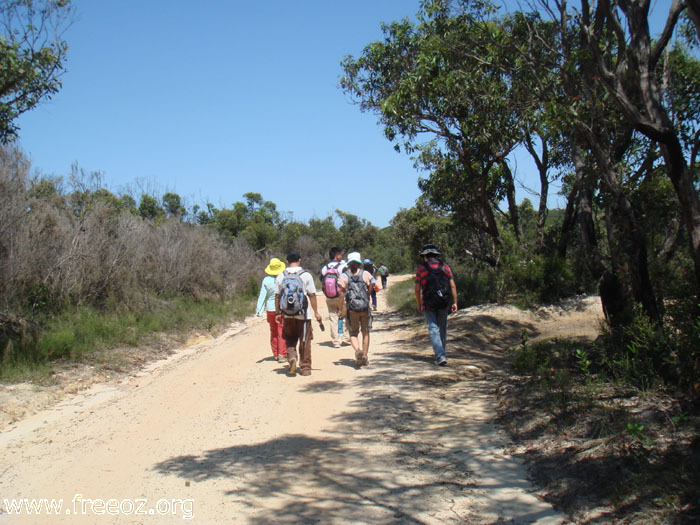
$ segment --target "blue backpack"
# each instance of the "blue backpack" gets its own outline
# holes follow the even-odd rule
[[[292,316],[305,316],[308,305],[308,300],[304,290],[304,286],[300,276],[306,271],[293,272],[283,271],[283,279],[281,283],[279,305],[280,309],[285,315]]]

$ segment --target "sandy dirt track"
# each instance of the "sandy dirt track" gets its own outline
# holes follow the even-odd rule
[[[97,384],[13,425],[0,434],[0,523],[170,523],[179,522],[260,524],[275,523],[544,523],[566,523],[565,518],[538,498],[519,463],[503,452],[507,439],[496,427],[495,388],[503,372],[503,348],[517,343],[523,328],[535,336],[549,332],[575,333],[587,327],[575,317],[591,312],[543,313],[538,317],[508,309],[495,313],[479,306],[451,316],[448,347],[449,367],[439,368],[432,365],[432,352],[423,323],[388,312],[381,292],[370,347],[370,366],[356,371],[351,347],[331,348],[329,331],[321,332],[314,322],[313,369],[310,377],[288,377],[285,366],[271,359],[266,322],[251,318],[244,328],[195,345],[119,382]],[[5,498],[64,499],[59,516],[11,514]],[[325,314],[325,301],[319,296],[321,311]]]

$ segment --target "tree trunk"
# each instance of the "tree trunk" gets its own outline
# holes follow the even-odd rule
[[[592,130],[582,127],[581,131],[594,157],[601,176],[601,181],[610,196],[607,215],[609,244],[614,268],[616,264],[625,269],[625,274],[629,275],[632,292],[636,301],[640,302],[645,313],[655,324],[660,325],[660,316],[648,269],[646,234],[640,227],[633,208],[619,181],[619,176],[613,167],[622,157],[621,149],[614,157],[607,149],[607,143],[596,138]]]
[[[537,167],[540,181],[540,196],[539,200],[537,224],[538,240],[538,247],[542,248],[544,244],[544,229],[547,217],[548,209],[547,205],[549,186],[548,172],[549,162],[549,152],[545,138],[540,137],[542,144],[542,152],[541,157],[534,148],[531,137],[528,132],[525,143],[525,146],[533,159]]]
[[[509,219],[518,243],[519,243],[522,237],[522,230],[519,218],[519,213],[515,197],[515,188],[513,175],[506,161],[501,161],[500,164],[504,172],[504,176],[509,212]]]
[[[681,147],[677,140],[672,140],[670,144],[662,143],[661,150],[667,167],[667,171],[672,183],[679,201],[681,213],[687,233],[688,233],[690,253],[694,263],[696,283],[696,294],[700,299],[700,200],[694,185],[691,173],[685,161]]]
[[[619,270],[615,256],[611,258],[611,268],[606,267],[599,249],[593,213],[592,200],[594,185],[590,177],[586,176],[587,169],[582,150],[574,143],[573,152],[573,157],[576,173],[576,180],[579,186],[578,195],[578,209],[576,216],[579,226],[581,239],[586,255],[586,262],[590,272],[598,281],[598,285],[603,311],[608,322],[612,327],[623,326],[630,322],[632,310],[629,295],[626,288],[619,277]]]
[[[635,129],[659,144],[665,161],[667,172],[679,201],[681,213],[690,243],[690,254],[694,264],[696,294],[700,299],[700,199],[694,185],[692,175],[684,156],[678,133],[675,129],[669,111],[663,104],[662,93],[657,81],[656,66],[659,58],[669,42],[683,5],[681,1],[673,1],[663,34],[652,46],[648,22],[649,2],[625,2],[618,5],[626,17],[629,34],[627,46],[619,46],[616,50],[617,56],[615,61],[603,56],[599,44],[605,30],[619,26],[621,22],[615,17],[621,12],[611,8],[610,0],[601,1],[596,7],[592,22],[588,0],[581,0],[585,35],[600,78],[626,118]],[[689,14],[694,23],[700,11],[699,0],[690,0],[687,4]],[[614,70],[608,66],[612,63],[618,64]]]
[[[567,198],[567,203],[564,217],[559,235],[558,254],[561,259],[565,258],[569,242],[570,233],[576,223],[578,195],[581,190],[583,182],[583,178],[585,171],[581,168],[576,168],[576,178]],[[574,156],[574,164],[577,165],[576,154]]]

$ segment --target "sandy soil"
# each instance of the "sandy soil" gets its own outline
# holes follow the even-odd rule
[[[495,390],[507,371],[504,349],[519,343],[523,329],[533,338],[549,336],[587,336],[594,335],[600,311],[594,298],[531,314],[507,307],[474,307],[449,317],[448,368],[432,365],[432,353],[423,322],[402,318],[387,309],[381,292],[370,347],[370,367],[355,370],[351,347],[331,348],[329,332],[314,327],[313,371],[310,377],[288,377],[285,366],[271,359],[266,322],[253,318],[213,339],[205,339],[124,377],[96,379],[87,372],[80,383],[93,385],[86,389],[43,391],[21,384],[0,392],[6,422],[0,435],[0,523],[167,523],[186,520],[201,523],[566,523],[566,519],[536,494],[521,464],[505,452],[509,439],[496,425]],[[6,498],[64,500],[59,515],[12,514]],[[12,398],[22,400],[11,410],[5,402]]]

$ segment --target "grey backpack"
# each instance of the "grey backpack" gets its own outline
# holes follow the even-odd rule
[[[347,291],[345,296],[348,309],[357,312],[365,311],[369,309],[369,295],[367,285],[363,279],[364,270],[355,275],[352,275],[347,271],[348,281]]]
[[[286,270],[283,273],[283,279],[281,283],[279,305],[281,311],[285,314],[291,316],[296,316],[305,315],[308,304],[308,300],[304,292],[304,286],[300,276],[304,271],[291,273]]]

